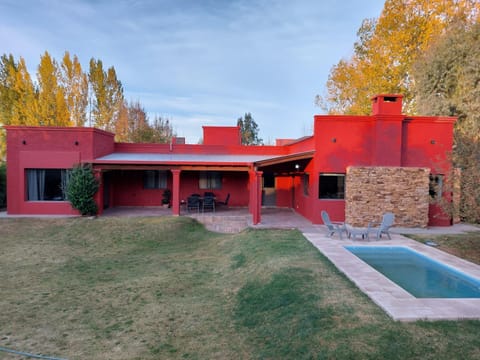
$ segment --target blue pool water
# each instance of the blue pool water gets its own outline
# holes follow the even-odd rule
[[[377,246],[346,246],[345,248],[375,269],[417,298],[480,298],[480,281],[406,247],[396,246],[391,247]]]

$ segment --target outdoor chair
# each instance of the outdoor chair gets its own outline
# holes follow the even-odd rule
[[[202,212],[205,212],[205,210],[213,210],[211,211],[215,212],[215,200],[213,196],[205,196],[203,200],[202,207]]]
[[[386,234],[391,241],[391,237],[389,231],[390,227],[392,227],[394,223],[394,214],[389,212],[388,212],[383,215],[381,223],[369,223],[368,228],[368,232],[370,233],[374,233],[376,237],[377,240],[381,239],[382,234]]]
[[[198,213],[200,209],[200,197],[198,196],[189,196],[187,199],[187,212],[189,212],[192,210],[196,210]]]
[[[344,222],[332,222],[329,217],[328,213],[325,211],[321,211],[321,215],[323,222],[327,227],[328,231],[328,237],[332,237],[336,232],[339,235],[340,239],[343,239],[342,234],[343,232],[347,233],[347,229]]]
[[[223,206],[228,206],[228,204],[230,197],[230,193],[228,193],[226,197],[225,201],[218,201],[217,200],[216,205]]]

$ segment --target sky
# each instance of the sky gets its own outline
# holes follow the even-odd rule
[[[0,0],[0,54],[13,54],[15,59],[24,58],[33,78],[42,55],[46,50],[60,63],[65,51],[77,56],[86,72],[90,58],[102,60],[105,69],[113,65],[123,86],[125,98],[129,101],[140,101],[150,118],[158,115],[170,120],[177,135],[185,137],[188,143],[197,143],[202,137],[202,126],[235,126],[238,118],[250,111],[259,128],[259,137],[271,145],[278,138],[297,138],[313,134],[313,116],[323,112],[314,102],[316,94],[324,94],[330,69],[343,58],[348,59],[352,54],[357,31],[363,19],[380,16],[384,0],[97,0]]]

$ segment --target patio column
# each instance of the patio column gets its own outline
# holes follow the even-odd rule
[[[172,183],[172,214],[178,216],[180,215],[180,176],[181,170],[177,169],[171,169],[172,175],[173,176]]]
[[[250,196],[249,207],[250,212],[252,215],[252,221],[254,225],[260,223],[261,219],[261,205],[262,177],[263,171],[250,171],[249,174]]]
[[[101,215],[103,213],[103,209],[104,187],[103,181],[102,170],[100,169],[93,169],[94,176],[95,178],[98,182],[99,186],[97,191],[95,195],[94,196],[94,200],[97,205],[98,211],[97,215]]]

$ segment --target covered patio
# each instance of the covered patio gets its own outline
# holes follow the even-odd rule
[[[188,216],[196,219],[205,225],[207,229],[218,232],[225,233],[237,233],[249,227],[260,228],[278,228],[280,229],[309,228],[322,225],[313,225],[306,219],[297,213],[293,209],[287,208],[265,207],[261,208],[261,222],[257,224],[253,225],[251,215],[247,207],[238,207],[232,208],[224,207],[212,212],[199,213],[182,211],[180,216]],[[161,216],[172,216],[171,209],[155,206],[153,207],[117,207],[106,209],[102,216],[129,217],[137,217],[150,216],[154,217]]]

